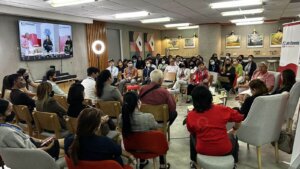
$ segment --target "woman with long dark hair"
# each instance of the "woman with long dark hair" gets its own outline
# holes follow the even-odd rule
[[[126,137],[132,133],[135,132],[154,130],[158,128],[158,124],[155,120],[153,115],[149,113],[144,113],[140,112],[139,107],[140,109],[141,104],[136,93],[132,92],[129,92],[124,95],[124,102],[122,108],[122,113],[120,116],[120,123],[119,125],[122,129],[122,133],[124,137]],[[160,169],[163,169],[171,167],[170,166],[169,164],[165,164],[165,160],[163,156],[161,156],[160,159]],[[148,164],[148,160],[141,160],[140,167],[140,169],[142,169]]]
[[[119,90],[115,87],[111,85],[113,81],[113,79],[109,70],[103,70],[99,75],[96,80],[96,93],[99,98],[104,101],[119,101],[122,105],[123,101],[122,96]]]
[[[87,107],[87,106],[83,104],[84,98],[84,88],[82,84],[78,83],[73,83],[75,84],[72,84],[69,90],[68,95],[67,101],[69,105],[68,112],[67,110],[67,115],[71,117],[77,118],[80,113],[83,109]]]
[[[281,87],[277,90],[276,90],[275,94],[278,94],[284,92],[289,92],[293,86],[296,82],[296,77],[294,71],[290,69],[287,69],[283,71],[282,74],[281,79],[282,77],[282,83]]]
[[[79,160],[86,160],[90,161],[101,160],[114,160],[123,166],[123,162],[121,158],[122,152],[121,146],[116,144],[114,141],[107,137],[102,135],[101,129],[101,125],[109,119],[105,116],[101,117],[102,111],[94,108],[87,108],[82,111],[78,117],[78,123],[77,127],[76,134],[65,138],[65,147],[64,145],[65,152],[71,159],[75,166],[78,164]]]
[[[195,167],[197,153],[205,155],[214,156],[222,156],[232,154],[236,163],[238,160],[238,149],[236,149],[237,144],[237,140],[235,137],[236,132],[240,125],[240,123],[243,119],[243,115],[236,111],[230,108],[224,106],[216,105],[212,105],[213,98],[211,93],[207,87],[203,86],[198,86],[192,90],[192,96],[194,109],[188,113],[187,120],[187,128],[190,133],[190,148],[191,168],[197,168]],[[226,126],[227,122],[235,122],[234,126],[229,132],[229,136],[227,133]]]

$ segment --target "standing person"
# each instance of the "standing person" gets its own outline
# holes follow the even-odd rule
[[[164,72],[166,68],[168,65],[166,61],[166,58],[162,58],[161,62],[158,66],[158,70],[159,69]]]
[[[187,120],[187,128],[190,133],[190,154],[191,162],[190,166],[192,169],[196,169],[196,161],[197,153],[210,156],[224,156],[229,154],[233,155],[235,163],[239,162],[238,161],[238,143],[236,137],[236,132],[240,126],[241,121],[244,119],[243,115],[232,109],[224,106],[216,105],[212,103],[213,98],[211,93],[206,87],[202,86],[197,86],[192,93],[193,103],[194,109],[188,113]],[[226,125],[229,122],[235,122],[234,126],[227,134]]]
[[[53,44],[49,36],[50,35],[46,35],[46,38],[43,42],[43,46],[44,48],[47,52],[48,53],[53,50]]]
[[[67,113],[65,109],[53,98],[54,92],[52,91],[52,87],[50,83],[46,82],[44,82],[40,84],[37,89],[37,99],[35,103],[36,103],[36,110],[42,112],[48,112],[57,114],[60,124],[63,129],[66,129],[66,122],[63,117],[65,115],[67,115]]]
[[[185,61],[186,62],[181,62],[179,65],[179,69],[177,73],[176,79],[177,79],[173,87],[172,86],[172,90],[176,90],[179,91],[182,84],[183,85],[187,85],[189,83],[190,79],[190,70],[187,66],[187,62]]]
[[[248,62],[245,66],[244,69],[246,76],[248,76],[249,79],[251,79],[255,70],[257,69],[257,66],[253,59],[254,59],[254,56],[253,55],[249,55],[248,58]]]
[[[156,69],[152,67],[151,61],[152,60],[148,59],[146,61],[146,66],[143,70],[143,80],[142,84],[144,85],[150,83],[150,73],[154,70]]]
[[[235,71],[236,73],[234,66],[233,67],[231,59],[225,59],[225,62],[221,72],[221,76],[226,77],[228,77],[229,81],[230,82],[221,82],[221,86],[227,90],[227,91],[231,90],[234,86],[233,86],[235,78]]]
[[[126,83],[136,84],[134,83],[136,83],[136,79],[138,75],[137,70],[134,66],[133,68],[133,62],[129,60],[127,66],[129,67],[125,68],[124,73],[124,79],[121,80],[119,84],[119,89],[121,93],[122,95],[124,91],[124,87]]]
[[[96,90],[95,85],[96,87],[96,82],[95,80],[99,73],[100,72],[98,68],[94,67],[89,67],[87,70],[87,76],[89,76],[80,83],[84,86],[85,99],[91,99],[93,104],[95,104],[98,99],[98,97],[96,95]]]
[[[145,104],[156,105],[167,104],[169,109],[169,125],[171,125],[175,120],[177,116],[176,105],[176,103],[174,97],[170,94],[168,90],[161,87],[161,85],[163,82],[163,73],[160,69],[156,69],[152,71],[150,75],[151,83],[148,85],[143,86],[140,91],[139,95],[141,102]]]
[[[23,105],[27,106],[30,112],[32,112],[35,107],[35,101],[24,92],[21,89],[25,87],[26,85],[26,83],[23,77],[19,74],[11,74],[9,80],[12,87],[10,95],[10,99],[13,104],[16,105]]]
[[[171,58],[169,62],[171,63],[166,67],[164,72],[166,73],[169,72],[177,73],[178,69],[178,67],[179,66],[175,65],[175,62],[173,58]]]
[[[113,80],[112,85],[116,85],[116,84],[118,80],[118,75],[119,71],[117,67],[115,66],[114,65],[114,61],[112,58],[109,62],[109,67],[106,69],[109,70],[112,76]]]
[[[209,80],[209,73],[205,66],[203,62],[201,62],[198,66],[198,68],[194,74],[191,80],[191,83],[188,85],[187,92],[188,97],[186,103],[190,103],[191,101],[191,95],[193,90],[196,86],[203,85],[208,86]]]
[[[55,94],[59,95],[66,96],[65,92],[55,83],[56,79],[56,73],[53,69],[49,69],[51,70],[47,71],[46,76],[47,82],[49,82],[52,86],[52,88]]]

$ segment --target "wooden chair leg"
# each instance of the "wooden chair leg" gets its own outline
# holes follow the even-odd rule
[[[258,169],[262,169],[262,162],[261,159],[262,161],[261,156],[261,146],[257,146],[257,159],[258,165]]]
[[[278,142],[275,142],[275,155],[276,163],[279,163],[279,153]]]
[[[153,169],[157,169],[157,165],[156,160],[157,159],[153,158]]]

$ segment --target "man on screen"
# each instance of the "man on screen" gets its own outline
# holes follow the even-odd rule
[[[71,36],[68,36],[68,38],[66,42],[65,43],[65,49],[64,49],[66,54],[72,54],[72,43]]]
[[[46,39],[44,40],[43,45],[44,48],[47,52],[48,53],[53,50],[52,49],[53,44],[51,40],[50,39],[49,35],[46,35]]]

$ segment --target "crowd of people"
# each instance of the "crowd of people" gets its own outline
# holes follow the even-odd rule
[[[11,91],[9,96],[0,100],[0,147],[8,147],[33,149],[37,148],[44,150],[57,160],[60,148],[64,149],[75,165],[81,160],[104,160],[111,159],[117,161],[120,165],[125,166],[121,156],[125,156],[134,164],[134,157],[122,148],[120,143],[110,138],[108,133],[116,130],[120,126],[124,138],[135,132],[154,130],[160,127],[159,122],[155,121],[153,114],[140,112],[141,104],[159,105],[167,103],[169,115],[169,125],[173,124],[177,117],[176,102],[170,91],[179,91],[182,85],[187,85],[187,103],[193,102],[194,109],[188,113],[186,121],[187,128],[190,133],[190,145],[191,169],[195,168],[197,153],[216,156],[232,154],[238,163],[238,143],[235,135],[241,123],[247,116],[255,98],[260,96],[285,92],[289,92],[295,82],[295,73],[288,69],[283,71],[281,76],[282,85],[272,93],[275,82],[274,75],[268,71],[267,63],[263,62],[256,64],[250,54],[246,62],[244,56],[240,55],[236,58],[231,58],[229,53],[223,60],[218,59],[217,54],[213,54],[206,64],[204,60],[200,55],[187,59],[180,56],[161,57],[159,53],[154,57],[149,56],[144,60],[139,56],[133,56],[131,60],[119,60],[116,67],[114,60],[110,60],[108,68],[101,71],[93,66],[88,68],[86,78],[71,85],[67,94],[55,83],[56,75],[54,70],[46,71],[46,80],[38,85],[29,79],[27,69],[19,69],[17,73],[6,76],[3,80],[2,98],[6,89]],[[43,141],[24,134],[21,128],[13,124],[14,114],[12,110],[12,105],[26,105],[31,113],[35,110],[42,112],[57,113],[62,129],[67,130],[64,116],[69,116],[77,119],[78,123],[76,134],[59,140],[55,139],[49,144],[42,146]],[[217,86],[233,93],[238,93],[237,98],[241,104],[241,108],[231,108],[212,104],[213,97],[209,89],[211,82],[211,72],[215,72],[221,77]],[[84,99],[90,99],[94,106],[98,100],[107,101],[118,101],[122,106],[119,124],[115,124],[111,118],[106,115],[100,110],[84,103]],[[176,81],[170,89],[162,87],[165,73],[176,73]],[[68,109],[63,108],[54,98],[54,94],[66,97],[69,105]],[[126,91],[126,84],[141,84],[139,93]],[[162,155],[160,161],[160,169],[170,168],[170,165]],[[234,127],[227,133],[225,126],[227,122],[235,122]],[[149,162],[145,159],[141,159],[140,169],[144,168]],[[37,88],[36,93],[29,90],[29,86]],[[206,118],[207,123],[199,124],[199,120]],[[137,75],[140,69],[143,76]]]

